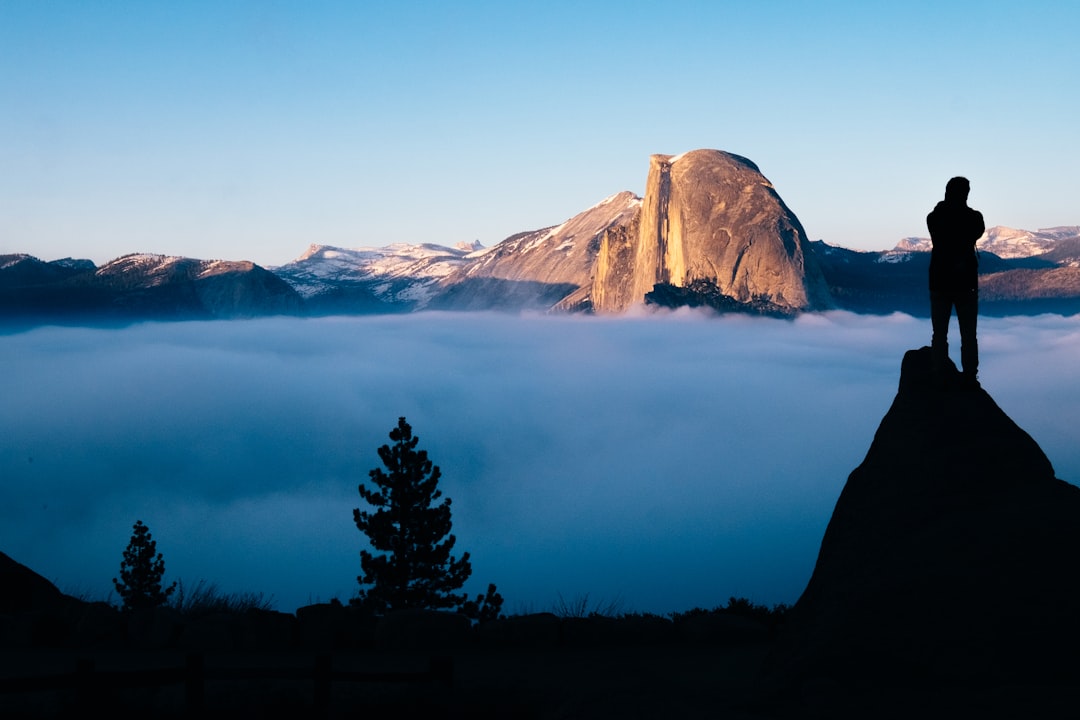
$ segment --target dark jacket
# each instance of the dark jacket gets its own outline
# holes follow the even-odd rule
[[[969,207],[962,200],[949,199],[939,202],[926,219],[932,242],[932,249],[929,273],[929,288],[931,292],[954,292],[978,290],[978,260],[974,244],[985,232],[984,220],[981,213]]]

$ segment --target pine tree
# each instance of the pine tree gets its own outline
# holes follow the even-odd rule
[[[361,567],[364,574],[357,578],[362,587],[358,602],[376,612],[413,608],[439,609],[461,607],[467,602],[467,595],[456,593],[472,573],[467,551],[458,560],[450,555],[456,540],[451,531],[450,498],[433,505],[442,495],[437,486],[442,472],[429,459],[426,451],[416,449],[419,438],[413,436],[410,426],[402,416],[389,435],[392,445],[384,445],[377,450],[386,470],[375,468],[368,473],[375,490],[360,484],[359,495],[376,510],[372,512],[353,509],[354,520],[359,530],[366,534],[375,553],[361,550]]]
[[[120,579],[113,578],[113,582],[123,601],[123,609],[128,610],[157,607],[165,603],[176,587],[176,582],[163,590],[161,582],[165,570],[165,566],[162,554],[156,552],[156,543],[152,538],[149,528],[138,519],[133,527],[133,534],[128,545],[123,554],[123,560],[120,567]]]

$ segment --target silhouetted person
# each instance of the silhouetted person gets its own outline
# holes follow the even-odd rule
[[[953,177],[946,185],[944,200],[938,203],[926,218],[932,244],[929,278],[932,328],[932,352],[935,372],[939,378],[943,378],[948,356],[947,334],[952,310],[955,306],[961,339],[961,359],[964,381],[977,387],[978,349],[976,333],[978,306],[978,261],[975,244],[985,231],[983,215],[966,204],[971,185],[965,177]]]

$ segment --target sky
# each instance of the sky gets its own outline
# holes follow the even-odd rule
[[[725,605],[732,595],[768,605],[796,602],[810,576],[826,525],[848,474],[862,461],[896,393],[903,354],[929,342],[928,322],[900,314],[880,318],[835,311],[776,320],[681,311],[611,317],[416,313],[400,316],[136,324],[122,329],[44,327],[0,336],[0,364],[7,379],[0,414],[0,550],[54,582],[61,590],[89,600],[108,599],[136,519],[148,525],[166,562],[165,582],[212,583],[223,593],[258,593],[280,611],[355,596],[364,540],[351,514],[364,504],[356,488],[379,463],[376,451],[403,415],[442,474],[440,489],[450,498],[457,549],[471,553],[470,594],[496,583],[509,613],[540,612],[584,601],[591,608],[660,614]],[[1040,444],[1061,480],[1080,482],[1080,450],[1074,438],[1080,419],[1080,317],[1048,316],[980,319],[981,381],[999,406]]]
[[[1069,0],[736,2],[412,2],[257,1],[107,2],[0,0],[0,253],[27,253],[46,260],[80,256],[101,263],[134,251],[254,262],[271,267],[294,260],[312,243],[354,248],[418,242],[495,244],[514,233],[555,225],[618,191],[644,192],[649,156],[713,147],[753,159],[814,239],[856,249],[885,250],[906,236],[926,236],[924,218],[953,174],[972,179],[971,203],[993,224],[1028,229],[1080,223],[1073,187],[1080,164],[1078,4]]]

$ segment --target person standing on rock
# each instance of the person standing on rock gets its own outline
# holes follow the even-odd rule
[[[946,185],[944,199],[927,215],[927,224],[932,243],[929,278],[932,330],[931,346],[935,374],[943,379],[948,357],[947,335],[952,311],[955,307],[960,332],[962,375],[965,384],[977,387],[978,349],[976,333],[978,306],[978,258],[974,244],[986,232],[982,214],[966,205],[971,185],[965,177],[952,177]]]

